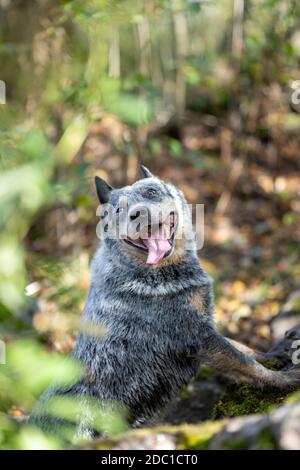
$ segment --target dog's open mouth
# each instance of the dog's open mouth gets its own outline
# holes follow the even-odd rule
[[[176,228],[176,219],[173,211],[164,222],[159,224],[154,231],[152,226],[148,224],[148,236],[146,237],[133,239],[129,237],[125,239],[124,238],[125,242],[139,249],[148,253],[148,256],[146,262],[148,264],[155,264],[159,263],[162,259],[168,257],[172,253]]]

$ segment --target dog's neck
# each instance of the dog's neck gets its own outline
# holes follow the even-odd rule
[[[194,251],[187,251],[184,258],[181,262],[160,267],[151,268],[135,263],[128,258],[124,258],[119,252],[113,251],[104,243],[98,250],[94,258],[92,266],[92,286],[97,287],[116,292],[130,292],[134,294],[148,296],[160,296],[178,293],[178,291],[211,283],[211,280],[202,268]]]

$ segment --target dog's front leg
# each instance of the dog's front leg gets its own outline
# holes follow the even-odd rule
[[[253,349],[235,340],[226,337],[227,341],[234,347],[241,352],[261,363],[265,362],[269,359],[267,354]]]
[[[232,375],[245,380],[261,387],[275,387],[284,390],[290,390],[300,388],[300,370],[286,371],[273,371],[266,368],[254,359],[235,347],[232,343],[222,336],[217,331],[212,330],[207,336],[203,342],[203,346],[200,355],[201,361],[215,369],[221,372]]]

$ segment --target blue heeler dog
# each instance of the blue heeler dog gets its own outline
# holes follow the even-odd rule
[[[96,398],[103,402],[120,403],[128,410],[131,426],[152,422],[196,375],[200,365],[205,364],[219,371],[239,377],[260,387],[275,387],[284,390],[300,387],[300,371],[272,371],[259,364],[266,358],[263,354],[222,336],[216,329],[213,316],[212,282],[201,266],[197,256],[195,242],[191,236],[192,226],[190,211],[182,192],[172,185],[153,176],[147,168],[141,167],[144,178],[129,186],[119,189],[114,189],[102,179],[96,176],[96,189],[102,208],[102,243],[95,256],[92,265],[91,285],[84,313],[84,326],[89,324],[92,328],[83,328],[79,335],[73,354],[84,365],[85,375],[79,383],[66,389],[51,389],[45,396],[70,394]],[[104,328],[103,336],[92,333],[98,329]],[[108,206],[113,209],[114,217],[110,217]],[[92,428],[92,416],[87,425]],[[121,225],[124,235],[120,236]],[[117,235],[112,228],[117,229]]]

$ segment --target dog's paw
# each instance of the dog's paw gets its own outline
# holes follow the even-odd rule
[[[288,388],[292,389],[290,390],[295,390],[300,389],[300,369],[298,368],[293,369],[283,372],[282,373],[283,377],[284,377]]]

